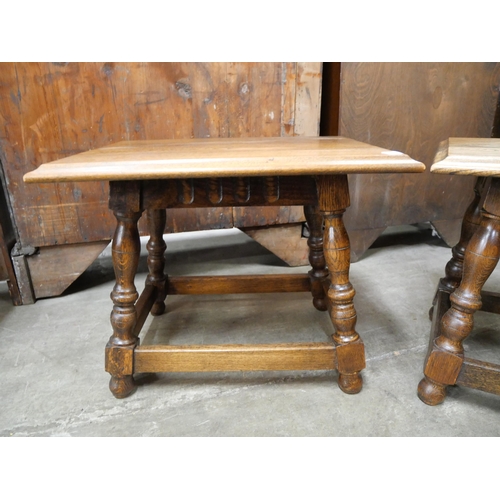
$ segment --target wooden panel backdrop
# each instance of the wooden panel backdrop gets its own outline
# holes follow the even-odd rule
[[[108,189],[105,183],[71,183],[56,185],[24,185],[22,175],[43,163],[122,140],[204,137],[319,135],[321,63],[0,63],[0,154],[13,213],[19,236],[18,279],[33,288],[33,297],[24,294],[23,301],[29,304],[33,299],[60,294],[100,253],[112,237],[115,222],[107,207]],[[167,232],[212,228],[249,227],[298,223],[304,219],[299,207],[244,209],[219,208],[169,211]],[[259,239],[259,232],[251,229],[250,233]],[[300,239],[300,223],[294,235]],[[145,224],[140,229],[145,234]]]
[[[324,76],[322,122],[322,135],[341,135],[389,149],[401,151],[430,167],[436,154],[439,142],[451,136],[462,137],[491,137],[500,86],[500,63],[324,63]],[[423,175],[400,174],[368,175],[354,175],[350,177],[351,206],[346,213],[345,222],[350,234],[353,261],[359,259],[375,239],[389,226],[430,221],[447,243],[452,246],[458,241],[461,219],[471,197],[473,180],[456,176],[436,176],[427,171]]]
[[[430,167],[441,141],[450,137],[491,137],[500,86],[500,63],[342,63],[340,79],[339,134],[385,148],[401,151]],[[351,208],[346,214],[345,220],[351,236],[355,261],[387,226],[430,221],[450,247],[458,241],[462,216],[470,200],[473,180],[454,176],[435,176],[427,170],[425,174],[416,176],[408,175],[353,176],[350,180]]]

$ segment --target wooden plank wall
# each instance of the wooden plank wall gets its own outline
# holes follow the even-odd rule
[[[402,151],[429,167],[433,162],[439,142],[451,136],[464,137],[490,137],[500,88],[500,63],[343,63],[336,69],[331,62],[324,74],[334,75],[330,88],[334,89],[335,77],[340,81],[339,114],[339,134],[384,148]],[[428,171],[421,175],[402,174],[368,175],[355,175],[350,177],[351,206],[346,213],[345,222],[350,234],[354,261],[358,258],[387,226],[431,221],[448,244],[453,245],[458,241],[461,218],[472,194],[474,180],[457,176],[434,176]],[[323,108],[323,135],[332,135],[334,124],[328,122],[328,115],[336,116],[335,99],[331,98],[332,108]]]
[[[162,138],[264,136],[294,135],[296,127],[308,130],[303,110],[307,102],[300,94],[310,92],[310,79],[319,89],[320,81],[319,63],[312,71],[296,63],[104,63],[2,63],[0,70],[0,149],[17,226],[23,244],[35,246],[66,244],[110,238],[115,224],[107,208],[107,186],[101,183],[73,183],[45,186],[23,185],[22,175],[43,163],[122,140],[158,139]],[[233,227],[232,209],[218,210],[216,215],[206,210],[184,211],[169,221],[169,231],[181,231],[203,227]],[[289,222],[287,214],[266,218],[266,223]],[[242,214],[237,214],[237,225],[249,223]],[[318,129],[319,109],[312,113]],[[295,108],[296,94],[299,98]]]
[[[21,245],[37,247],[37,268],[43,268],[43,250],[68,245],[111,240],[115,222],[107,207],[108,187],[103,183],[69,183],[54,185],[24,185],[22,175],[43,163],[122,140],[211,137],[319,135],[321,63],[278,63],[0,63],[0,154]],[[302,211],[296,207],[261,209],[199,209],[170,211],[167,221],[167,232],[203,229],[272,225],[303,221]],[[140,231],[146,235],[144,223]]]

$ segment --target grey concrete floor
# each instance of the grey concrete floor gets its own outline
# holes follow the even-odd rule
[[[13,307],[5,283],[0,283],[0,368],[2,379],[0,386],[0,436],[500,436],[500,397],[454,386],[442,406],[428,407],[415,394],[421,376],[430,327],[428,312],[439,279],[451,252],[427,226],[390,228],[351,269],[351,281],[356,289],[357,329],[364,341],[367,359],[362,393],[348,396],[338,389],[336,372],[284,372],[173,374],[138,377],[140,388],[128,399],[116,400],[108,390],[109,375],[104,371],[104,347],[110,334],[110,292],[114,281],[108,249],[62,297],[40,300],[31,306]],[[328,315],[314,310],[308,293],[217,296],[174,296],[167,299],[167,315],[148,319],[141,335],[143,343],[230,343],[323,341],[332,332]],[[166,236],[168,251],[167,271],[171,274],[207,274],[299,272],[308,268],[290,268],[240,231],[230,230]],[[466,344],[469,356],[498,363],[500,317],[480,312],[476,314],[475,333]],[[146,259],[143,251],[136,283],[140,291],[146,275]],[[490,277],[486,289],[500,289],[500,271]]]

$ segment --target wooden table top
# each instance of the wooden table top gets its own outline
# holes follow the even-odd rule
[[[478,176],[500,176],[500,139],[494,138],[451,138],[441,143],[439,150],[436,156],[435,161],[431,168],[431,172],[441,174],[471,175]]]
[[[125,141],[44,164],[23,176],[26,183],[80,181],[95,181],[227,177],[247,176],[314,175],[349,173],[383,173],[424,172],[425,166],[402,153],[388,150],[342,137],[286,137],[282,138],[216,138],[181,140]]]

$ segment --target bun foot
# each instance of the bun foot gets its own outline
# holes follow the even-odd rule
[[[327,308],[327,304],[325,298],[314,298],[313,300],[313,304],[316,309],[320,311],[325,311],[329,308]]]
[[[151,313],[153,316],[157,316],[162,315],[165,311],[166,307],[165,306],[165,302],[163,301],[159,302],[155,302],[152,307],[151,309]]]
[[[446,394],[446,385],[438,384],[425,377],[419,382],[418,388],[418,396],[422,402],[428,405],[433,406],[437,405],[443,402],[445,398]]]
[[[109,387],[112,393],[117,399],[121,399],[125,398],[133,393],[136,389],[136,384],[134,380],[132,375],[128,375],[123,377],[116,377],[112,376],[109,385]]]
[[[360,392],[362,388],[363,381],[361,376],[359,373],[349,374],[345,374],[339,373],[338,382],[340,389],[344,392],[348,394],[356,394]]]

